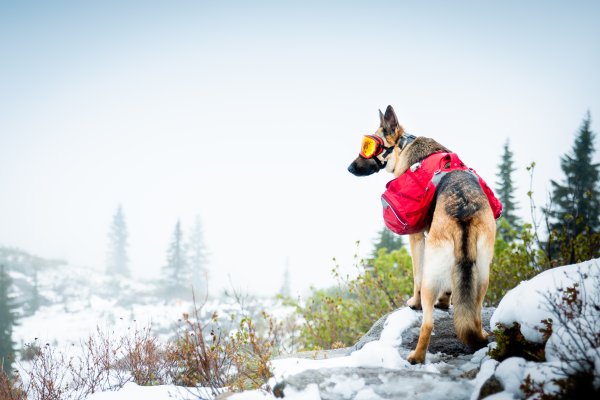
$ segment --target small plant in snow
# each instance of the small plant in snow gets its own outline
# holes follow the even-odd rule
[[[554,372],[558,377],[551,380],[556,390],[549,392],[543,382],[537,382],[528,375],[520,388],[526,396],[541,399],[567,399],[600,397],[600,275],[590,276],[580,271],[578,281],[572,285],[552,293],[544,294],[546,308],[552,315],[550,334],[546,338],[546,358]]]

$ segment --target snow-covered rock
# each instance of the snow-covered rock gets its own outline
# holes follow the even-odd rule
[[[493,360],[486,361],[482,366],[476,380],[474,395],[470,399],[476,399],[480,389],[490,378],[499,381],[503,390],[488,398],[495,399],[522,397],[521,385],[528,375],[535,382],[542,384],[545,392],[552,393],[559,389],[551,380],[565,377],[565,371],[571,372],[581,367],[579,360],[586,358],[595,365],[593,387],[600,390],[600,348],[592,346],[590,341],[585,341],[582,337],[594,338],[600,330],[600,259],[594,259],[585,262],[556,268],[545,271],[527,281],[523,281],[504,296],[489,323],[494,327],[498,322],[509,327],[517,322],[525,339],[532,342],[543,343],[543,336],[539,329],[543,327],[542,320],[552,319],[552,332],[545,345],[546,362],[532,362],[519,357],[511,357],[500,363]],[[564,304],[562,298],[568,292],[564,290],[577,284],[577,299],[581,302],[577,307],[577,311],[569,318],[561,317],[560,304]]]

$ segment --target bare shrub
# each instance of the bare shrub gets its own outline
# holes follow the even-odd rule
[[[71,350],[74,355],[68,355],[47,344],[43,346],[31,346],[38,349],[33,355],[28,365],[22,365],[22,377],[26,384],[21,386],[25,397],[38,400],[61,400],[66,399],[79,400],[99,391],[116,390],[132,381],[140,385],[149,385],[169,383],[173,363],[166,359],[166,345],[162,345],[152,334],[150,327],[130,329],[125,335],[119,335],[97,328],[96,332],[80,343],[79,348]]]
[[[32,398],[42,400],[61,400],[69,397],[69,392],[71,389],[69,386],[68,369],[69,363],[63,354],[54,349],[49,343],[42,347],[40,352],[31,362],[31,366],[25,371],[27,383],[24,388],[27,398]]]
[[[127,333],[122,335],[99,328],[77,346],[62,350],[48,344],[41,346],[36,343],[27,346],[28,361],[20,363],[20,374],[13,378],[0,373],[0,400],[82,400],[96,392],[121,389],[129,381],[141,385],[175,384],[187,387],[203,387],[205,392],[215,396],[227,390],[264,389],[270,391],[267,382],[271,375],[269,361],[286,337],[284,323],[276,321],[264,311],[254,318],[243,308],[239,313],[222,322],[216,313],[205,323],[201,318],[201,308],[194,303],[192,316],[185,314],[174,341],[164,343],[155,337],[150,327],[128,329]]]
[[[169,347],[161,343],[158,340],[152,333],[150,327],[145,328],[134,330],[133,335],[123,337],[121,341],[121,345],[124,355],[118,363],[118,371],[129,371],[132,381],[139,385],[146,386],[165,384],[169,382],[169,376],[175,365],[174,361],[167,357]]]
[[[0,399],[5,400],[26,400],[26,394],[23,389],[22,383],[20,380],[18,375],[14,376],[4,371],[3,363],[0,363]]]
[[[553,362],[549,366],[558,377],[550,380],[558,390],[551,392],[546,392],[544,382],[535,381],[529,374],[521,385],[521,389],[527,398],[531,397],[544,399],[600,398],[600,372],[596,367],[596,363],[600,358],[600,276],[597,272],[591,276],[579,270],[576,282],[565,288],[561,288],[554,292],[548,292],[544,294],[546,308],[552,315],[551,319],[544,321],[551,329],[546,342],[546,359]],[[599,268],[596,263],[592,268]]]
[[[563,378],[553,380],[560,389],[560,394],[595,393],[600,396],[600,371],[596,371],[596,363],[600,358],[600,274],[591,276],[579,270],[578,280],[574,284],[555,293],[545,293],[546,308],[552,313],[553,333],[548,342],[546,348],[547,358],[559,361],[556,373]],[[596,268],[600,267],[597,263]]]
[[[191,320],[188,314],[184,314],[184,323],[183,332],[179,334],[174,344],[168,351],[168,359],[175,363],[176,368],[172,378],[175,384],[189,387],[201,385],[210,388],[213,395],[219,394],[226,383],[226,377],[231,367],[231,361],[224,357],[223,339],[224,335],[219,326],[217,314],[213,314],[211,321],[212,326],[203,324],[199,318],[200,308],[194,307],[195,319]]]
[[[266,334],[262,335],[258,335],[254,322],[249,318],[244,318],[240,323],[240,329],[231,337],[226,350],[234,365],[236,372],[232,378],[231,385],[234,390],[242,390],[264,388],[269,391],[271,390],[267,385],[267,381],[272,375],[269,365],[269,361],[278,341],[277,331],[277,324],[266,312],[262,312],[262,317],[268,326]]]
[[[183,319],[184,324],[178,337],[170,348],[168,358],[176,364],[173,377],[173,383],[184,386],[204,386],[215,396],[227,389],[236,390],[257,389],[261,388],[270,391],[267,382],[272,375],[269,366],[269,361],[280,341],[278,334],[283,325],[277,323],[267,314],[262,312],[260,322],[265,326],[259,329],[251,317],[243,317],[237,325],[234,324],[235,316],[230,319],[231,324],[228,328],[223,326],[216,312],[212,314],[210,321],[203,323],[200,318],[201,308],[194,303],[193,318],[186,314]]]

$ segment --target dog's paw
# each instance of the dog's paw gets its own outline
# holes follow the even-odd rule
[[[442,310],[448,310],[450,306],[450,304],[445,302],[437,301],[434,305],[435,308]]]
[[[450,306],[451,300],[451,293],[450,291],[446,291],[439,297],[433,307],[444,310],[448,310]]]
[[[409,361],[411,365],[419,364],[423,364],[425,361],[425,354],[418,354],[417,355],[416,350],[411,352],[407,358],[408,363]]]
[[[407,304],[411,309],[416,310],[420,310],[421,308],[421,306],[420,299],[418,299],[414,296],[407,301]]]
[[[482,337],[484,341],[488,341],[489,337],[489,333],[487,332],[483,329],[482,330]]]

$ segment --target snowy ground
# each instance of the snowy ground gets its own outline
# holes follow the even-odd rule
[[[600,279],[600,260],[596,259],[583,263],[549,270],[528,281],[523,282],[504,297],[492,318],[492,330],[497,322],[511,326],[514,321],[521,324],[523,333],[528,340],[541,342],[542,337],[538,329],[542,326],[540,321],[553,316],[546,293],[580,283],[583,318],[589,318],[589,313],[598,312],[587,305],[600,299],[600,285],[593,285],[594,280]],[[126,325],[135,318],[139,324],[159,320],[174,323],[189,304],[171,304],[146,306],[138,305],[129,309],[121,309],[109,299],[92,297],[88,304],[70,305],[74,308],[79,307],[83,312],[68,314],[57,305],[49,307],[46,312],[23,321],[16,333],[17,340],[26,342],[37,336],[43,340],[67,343],[80,339],[101,320],[113,320],[113,326]],[[433,355],[428,355],[428,361],[425,365],[413,366],[408,363],[398,350],[402,332],[413,324],[419,316],[413,311],[405,307],[389,317],[379,340],[371,342],[348,356],[319,360],[292,358],[271,361],[274,377],[271,381],[271,386],[285,378],[307,370],[347,367],[376,367],[384,369],[426,371],[434,374],[447,366]],[[469,363],[480,370],[476,378],[468,381],[462,392],[446,384],[431,382],[437,391],[435,398],[455,399],[476,398],[483,383],[493,374],[503,383],[504,391],[489,398],[496,399],[510,399],[522,396],[519,387],[527,375],[537,380],[546,381],[557,376],[554,367],[561,362],[557,355],[569,339],[564,335],[565,329],[555,322],[553,333],[546,345],[547,363],[537,363],[518,358],[510,358],[500,363],[487,357],[485,348],[473,355]],[[210,398],[208,394],[189,389],[171,386],[142,387],[129,383],[119,391],[99,393],[89,396],[91,400],[171,399]],[[360,379],[355,379],[351,376],[339,375],[331,383],[342,398],[367,399],[382,399]],[[285,399],[317,400],[321,398],[318,386],[314,384],[299,392],[290,387],[285,389]],[[230,400],[275,400],[274,396],[261,391],[249,391],[230,396]],[[600,349],[589,349],[595,360],[597,380],[596,385],[600,386]],[[424,385],[422,381],[397,382],[398,385],[415,385],[414,391],[419,391],[418,385]],[[600,332],[599,326],[594,325],[589,328]],[[545,388],[550,391],[554,389],[550,383]]]
[[[194,304],[189,300],[183,299],[166,301],[151,293],[156,292],[155,283],[137,281],[120,277],[118,289],[102,272],[65,265],[40,272],[40,294],[50,303],[43,306],[33,315],[19,319],[19,324],[14,327],[13,339],[19,347],[30,343],[47,344],[60,348],[76,345],[99,329],[123,335],[127,330],[150,327],[153,333],[163,340],[172,338],[184,314],[192,314]],[[206,299],[198,299],[197,304],[201,309],[201,318],[208,321],[214,312],[227,321],[230,315],[270,309],[284,316],[291,312],[274,299],[260,299],[247,297],[243,306],[233,298]]]

